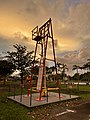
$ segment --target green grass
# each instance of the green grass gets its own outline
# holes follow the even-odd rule
[[[29,115],[29,117],[27,114],[30,110],[27,108],[23,106],[19,105],[19,104],[7,99],[8,93],[8,91],[3,91],[5,92],[1,91],[0,92],[0,120],[33,120],[32,116]]]
[[[81,98],[86,100],[90,99],[90,85],[81,85],[77,86],[79,85],[74,85],[73,83],[72,88],[69,88],[69,85],[65,84],[61,84],[60,87],[60,92],[63,93],[77,95],[81,97]],[[52,82],[50,82],[49,85],[49,87],[56,87],[56,83]]]
[[[83,85],[79,86],[79,91],[80,93],[79,94],[82,99],[86,99],[86,100],[90,99],[90,85]]]
[[[71,90],[68,86],[64,85],[61,85],[61,92],[64,93],[70,94],[79,95],[82,99],[86,99],[86,100],[90,99],[90,85],[78,85],[80,86],[76,85],[72,85],[72,86]]]
[[[28,117],[27,112],[28,114],[29,109],[28,109],[24,107],[19,105],[19,104],[12,102],[14,101],[7,100],[6,95],[2,95],[4,96],[0,96],[0,120],[33,120],[31,116]]]

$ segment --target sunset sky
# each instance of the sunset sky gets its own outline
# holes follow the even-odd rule
[[[66,64],[71,68],[71,66],[75,64],[77,65],[81,65],[85,63],[90,56],[90,0],[0,0],[0,56],[3,52],[4,55],[7,51],[13,50],[13,44],[20,43],[18,44],[25,45],[28,49],[29,51],[34,50],[35,46],[35,42],[32,42],[31,37],[31,33],[32,29],[36,26],[40,26],[50,18],[52,18],[53,27],[54,35],[54,39],[57,40],[56,53],[57,61]],[[50,57],[51,53],[49,50],[49,55]]]

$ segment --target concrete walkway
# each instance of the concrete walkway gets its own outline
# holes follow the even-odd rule
[[[59,99],[59,94],[58,93],[50,92],[48,93],[48,97],[42,97],[42,100],[39,100],[39,98],[40,94],[38,93],[31,94],[33,95],[31,96],[24,95],[20,96],[22,95],[13,96],[9,96],[8,99],[12,100],[19,103],[20,104],[21,104],[27,107],[34,107],[38,106],[52,103],[61,101],[74,99],[79,98],[79,96],[64,94],[60,94],[61,97]]]

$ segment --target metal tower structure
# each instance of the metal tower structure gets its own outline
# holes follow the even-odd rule
[[[54,42],[53,33],[52,22],[51,17],[46,23],[39,28],[37,25],[32,31],[32,40],[36,41],[36,44],[34,56],[34,60],[32,68],[31,80],[33,77],[34,69],[35,59],[36,61],[37,49],[39,45],[41,47],[40,51],[41,49],[40,56],[39,71],[37,85],[36,89],[39,91],[40,91],[40,99],[41,101],[42,92],[43,88],[47,90],[46,79],[46,60],[49,60],[54,62],[55,66],[55,77],[57,82],[57,86],[59,94],[59,99],[60,97],[60,87],[58,78],[57,69],[56,60],[55,51]],[[47,50],[47,45],[49,40],[51,40],[52,44],[53,58],[54,59],[50,59],[46,58]],[[32,82],[31,83],[32,85]]]

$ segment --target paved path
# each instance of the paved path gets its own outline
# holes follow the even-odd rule
[[[56,114],[55,117],[54,117],[50,120],[55,120],[53,119],[58,120],[90,120],[90,102],[86,103],[85,103],[81,105],[71,108],[69,111],[67,110],[64,111]]]

